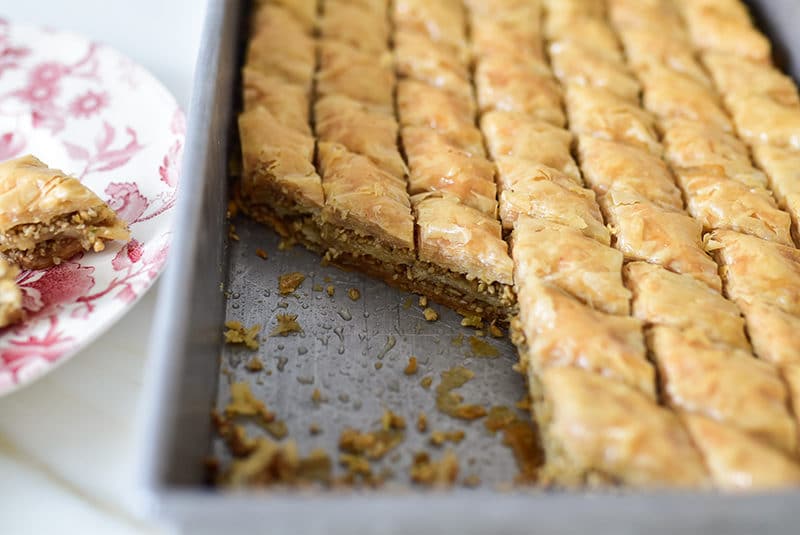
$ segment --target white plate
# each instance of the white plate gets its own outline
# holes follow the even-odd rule
[[[111,243],[103,253],[82,255],[48,270],[23,272],[18,279],[29,318],[25,323],[0,331],[0,396],[34,381],[71,357],[114,324],[149,289],[164,266],[169,243],[185,130],[184,116],[172,95],[149,72],[114,50],[67,32],[16,24],[0,19],[0,161],[30,153],[52,166],[73,174],[99,195],[129,223],[134,238],[129,244]]]

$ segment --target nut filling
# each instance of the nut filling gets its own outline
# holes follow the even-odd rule
[[[48,223],[35,223],[18,225],[0,236],[0,250],[7,259],[27,269],[39,269],[53,264],[57,265],[81,251],[102,251],[105,247],[105,240],[114,238],[109,232],[109,225],[115,221],[117,216],[109,207],[102,206],[79,211],[55,218]]]

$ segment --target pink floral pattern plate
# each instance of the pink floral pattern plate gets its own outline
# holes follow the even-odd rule
[[[185,132],[184,116],[171,94],[148,72],[112,49],[66,32],[11,23],[0,18],[0,161],[31,153],[52,166],[70,172],[99,195],[129,223],[133,237],[129,244],[113,243],[103,253],[82,255],[49,270],[24,272],[18,277],[29,319],[24,323],[0,331],[0,396],[22,387],[67,360],[115,323],[153,283],[164,265],[168,248]]]

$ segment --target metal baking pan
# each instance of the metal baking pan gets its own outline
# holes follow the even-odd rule
[[[439,306],[440,321],[426,323],[414,297],[360,275],[321,266],[318,256],[297,248],[280,252],[274,232],[240,218],[235,221],[239,241],[230,240],[225,216],[228,182],[228,158],[236,143],[235,117],[247,5],[246,1],[210,1],[191,108],[178,222],[168,269],[162,282],[142,411],[140,462],[142,505],[148,513],[192,533],[273,531],[291,533],[426,533],[443,532],[480,533],[583,532],[650,533],[690,532],[748,534],[758,531],[797,533],[800,507],[800,491],[766,495],[733,496],[693,493],[548,492],[507,487],[518,470],[510,451],[479,422],[459,424],[435,410],[433,393],[419,386],[420,378],[460,364],[475,372],[475,378],[459,391],[469,403],[512,406],[525,392],[524,381],[511,367],[516,360],[514,348],[505,340],[483,339],[497,351],[496,358],[486,358],[485,347],[476,353],[469,341],[474,332],[459,325],[459,316]],[[245,380],[289,426],[289,436],[296,439],[302,453],[320,445],[333,455],[339,431],[346,426],[371,430],[385,407],[401,414],[412,424],[419,410],[427,413],[432,429],[465,429],[466,439],[456,447],[463,475],[476,474],[483,483],[476,489],[456,487],[448,491],[424,491],[406,484],[411,454],[425,448],[425,437],[410,430],[397,458],[385,461],[396,476],[383,489],[356,491],[272,491],[224,492],[205,485],[204,461],[210,454],[225,456],[213,433],[209,412],[227,401],[229,380]],[[252,353],[222,345],[221,329],[226,318],[261,325],[264,336],[274,327],[277,313],[295,313],[304,331],[300,336],[264,338],[258,353],[266,368],[255,376],[243,368]],[[777,49],[784,67],[800,73],[800,41],[792,31],[800,9],[795,0],[767,0],[752,2],[758,21],[781,46]],[[293,296],[282,298],[277,291],[277,276],[290,271],[302,271],[308,278]],[[402,373],[410,354],[419,357],[420,372],[411,378]],[[323,428],[322,434],[311,437],[307,428],[312,421]],[[362,297],[355,301],[346,296],[348,288],[358,288]],[[324,402],[313,403],[310,393],[319,388]],[[337,289],[333,298],[319,288],[331,284]],[[255,255],[256,247],[269,251],[266,261]]]

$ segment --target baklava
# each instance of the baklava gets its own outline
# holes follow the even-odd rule
[[[460,311],[510,322],[546,454],[541,481],[558,486],[690,487],[740,491],[800,484],[797,417],[800,404],[800,350],[794,334],[800,326],[800,190],[796,184],[800,162],[800,100],[795,84],[772,65],[770,42],[755,29],[741,0],[384,0],[364,1],[324,0],[312,22],[305,2],[265,1],[257,5],[244,73],[244,111],[239,119],[244,165],[237,196],[246,213],[324,254],[328,260],[378,276],[391,284],[429,296]]]
[[[56,265],[84,251],[103,251],[106,242],[116,240],[126,241],[131,237],[126,224],[95,194],[74,177],[70,176],[59,170],[50,168],[35,157],[30,155],[0,163],[0,249],[0,253],[5,259],[26,269],[41,269]]]

